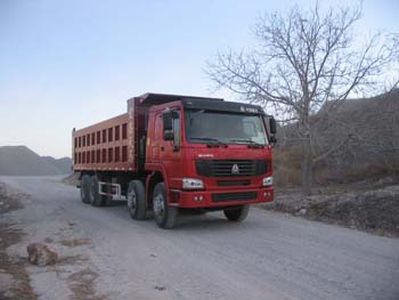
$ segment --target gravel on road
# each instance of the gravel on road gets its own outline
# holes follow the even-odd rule
[[[132,221],[124,205],[94,207],[80,202],[78,189],[61,183],[59,177],[0,177],[9,186],[31,196],[23,200],[24,208],[9,213],[8,218],[13,218],[25,232],[23,240],[7,249],[11,255],[26,256],[26,245],[32,242],[45,242],[57,249],[60,259],[56,265],[42,268],[33,265],[27,269],[32,287],[40,299],[265,299],[399,299],[399,239],[382,237],[337,226],[310,221],[284,214],[252,207],[247,220],[240,224],[230,223],[218,212],[200,216],[182,216],[175,230],[164,230],[157,228],[153,221]]]

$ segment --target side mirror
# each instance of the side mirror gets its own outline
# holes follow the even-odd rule
[[[277,128],[275,119],[272,116],[269,120],[270,133],[272,134],[276,134],[277,132]]]
[[[179,128],[176,128],[176,120],[179,120],[179,115],[178,111],[173,110],[169,110],[169,111],[164,112],[162,116],[163,118],[163,137],[165,141],[173,141],[174,143],[175,149],[177,149],[180,147],[179,132],[180,132]]]
[[[173,141],[174,139],[174,134],[172,130],[166,130],[168,131],[164,131],[164,136],[163,134],[164,140],[169,141]]]
[[[170,111],[171,117],[173,119],[178,119],[179,117],[179,112],[175,110],[171,110],[173,111]]]

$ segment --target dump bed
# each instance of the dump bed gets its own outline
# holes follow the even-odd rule
[[[74,171],[85,170],[133,170],[134,166],[133,155],[128,154],[133,150],[129,142],[128,131],[129,121],[128,114],[126,113],[79,130],[73,132]]]

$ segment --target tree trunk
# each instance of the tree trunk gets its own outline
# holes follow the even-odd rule
[[[302,164],[302,183],[303,193],[306,197],[307,196],[312,194],[313,174],[313,161],[311,135],[308,133],[305,138],[303,146],[304,158]]]

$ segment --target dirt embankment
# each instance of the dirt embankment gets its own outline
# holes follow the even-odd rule
[[[17,228],[14,223],[6,218],[6,214],[23,207],[19,199],[25,195],[8,194],[4,184],[0,182],[0,255],[0,299],[27,299],[31,300],[37,298],[31,287],[29,276],[26,271],[25,268],[28,263],[26,259],[21,258],[9,255],[7,252],[7,248],[21,241],[24,234],[21,229]]]
[[[267,209],[285,212],[304,217],[308,219],[341,225],[381,235],[399,237],[399,184],[395,183],[392,179],[387,178],[378,182],[362,182],[349,186],[338,186],[326,188],[319,188],[315,195],[305,197],[301,195],[301,191],[297,189],[291,189],[277,190],[274,203],[262,206]]]
[[[62,179],[62,182],[65,184],[73,186],[78,186],[79,184],[79,178],[80,174],[78,173],[73,173]]]

